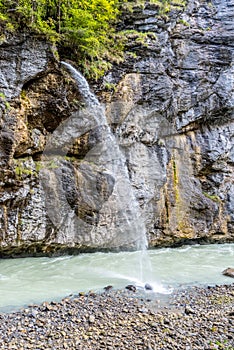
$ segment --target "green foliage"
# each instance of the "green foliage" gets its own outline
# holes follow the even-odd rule
[[[186,3],[186,0],[149,0],[149,3],[157,5],[159,10],[158,14],[160,15],[164,15],[174,9],[180,7],[184,7]],[[145,0],[127,0],[129,1],[124,1],[124,7],[131,11],[133,11],[133,8],[138,7],[144,8]]]
[[[157,37],[155,33],[149,31],[145,32],[141,32],[134,30],[125,30],[121,32],[119,32],[119,34],[122,38],[124,44],[126,42],[130,39],[136,43],[140,44],[143,46],[147,47],[148,45],[148,38],[157,40]]]
[[[5,101],[6,98],[4,93],[0,92],[0,99]]]
[[[179,23],[185,26],[189,27],[189,23],[186,21],[182,19],[181,20],[180,18]]]
[[[14,170],[17,177],[17,178],[21,180],[27,177],[34,175],[34,170],[27,164],[26,164],[24,160],[20,159],[15,159],[13,165],[14,163]]]
[[[116,89],[116,85],[113,83],[108,82],[104,82],[104,89],[110,91],[115,91]]]
[[[139,0],[135,1],[129,0],[0,0],[0,29],[3,33],[7,31],[20,30],[29,30],[36,33],[45,35],[51,42],[56,44],[59,48],[59,52],[62,57],[71,59],[79,65],[84,74],[88,77],[97,79],[108,70],[113,62],[119,62],[123,59],[124,43],[124,35],[116,32],[115,27],[116,22],[120,13],[120,7],[129,8],[136,5],[144,6],[145,0]],[[159,7],[159,14],[165,13],[174,7],[184,5],[186,0],[150,0],[151,3],[156,3]],[[145,34],[138,34],[137,40],[143,45],[146,40]],[[53,50],[54,56],[58,58],[57,50]]]
[[[21,167],[22,166],[16,166],[15,169],[15,173],[18,177],[22,177],[22,175],[24,175],[29,176],[33,174],[33,170]]]
[[[2,102],[5,106],[6,110],[9,110],[10,109],[10,105],[9,102],[6,101],[6,97],[4,93],[0,92],[0,104]]]
[[[59,168],[59,166],[56,160],[57,159],[48,159],[50,160],[40,161],[35,162],[35,169],[37,173],[39,173],[41,169],[55,169]]]
[[[120,59],[119,54],[122,46],[117,43],[116,45],[114,28],[113,24],[116,20],[118,13],[117,4],[118,6],[118,1],[96,0],[91,0],[87,1],[73,1],[73,4],[71,8],[66,14],[61,24],[61,32],[64,38],[63,43],[64,47],[72,50],[73,58],[78,58],[81,65],[86,76],[90,76],[96,78],[104,74],[105,71],[109,69],[111,65],[111,61]]]
[[[216,195],[210,195],[209,193],[205,192],[202,193],[207,197],[207,198],[212,200],[213,201],[217,202],[221,202],[221,199]]]
[[[121,48],[119,44],[114,41],[114,26],[118,13],[118,0],[32,0],[0,0],[0,26],[6,30],[20,30],[27,28],[34,32],[44,34],[52,42],[59,43],[63,49],[63,53],[67,51],[69,54],[69,58],[75,59],[83,68],[85,74],[97,78],[110,68],[110,59],[120,59],[119,53]]]
[[[184,7],[186,3],[186,0],[172,0],[174,1],[166,0],[150,0],[151,3],[155,3],[159,5],[160,9],[160,13],[163,14],[168,12],[178,7]]]
[[[226,339],[227,340],[220,341],[210,342],[210,349],[213,350],[234,350],[234,347],[230,345],[228,345],[228,340]]]

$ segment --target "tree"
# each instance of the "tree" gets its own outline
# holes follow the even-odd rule
[[[102,74],[109,66],[107,59],[110,54],[114,57],[118,50],[114,42],[114,35],[115,31],[113,26],[119,12],[118,9],[119,0],[113,0],[109,1],[105,0],[5,0],[7,1],[0,0],[0,20],[4,21],[6,26],[10,24],[17,30],[27,27],[32,31],[46,35],[49,40],[59,42],[61,47],[66,47],[72,56],[83,68],[87,74],[97,77]]]

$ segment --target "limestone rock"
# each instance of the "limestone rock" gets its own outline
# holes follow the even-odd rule
[[[189,242],[226,242],[234,240],[234,149],[233,145],[234,125],[234,73],[233,69],[234,7],[229,0],[214,0],[209,4],[203,1],[189,0],[187,7],[174,9],[166,16],[158,16],[158,6],[147,3],[142,7],[133,6],[133,13],[125,11],[119,28],[133,29],[145,34],[141,43],[130,30],[126,50],[126,58],[124,62],[113,67],[100,82],[93,86],[104,106],[109,124],[120,147],[133,191],[140,209],[140,213],[145,226],[150,246],[173,245]],[[54,58],[49,43],[36,37],[24,34],[8,37],[0,46],[0,222],[0,256],[39,255],[75,250],[114,249],[121,247],[122,237],[128,238],[128,233],[119,229],[119,238],[113,233],[119,223],[112,217],[114,200],[109,202],[115,195],[116,178],[106,171],[104,164],[95,165],[95,160],[100,157],[100,143],[106,135],[103,126],[97,125],[94,111],[84,110],[80,93],[74,81]],[[108,93],[104,87],[106,82],[116,87]],[[124,248],[131,248],[131,242],[126,240],[127,244],[122,244]],[[127,208],[122,219],[127,222]],[[61,133],[64,127],[67,133]]]

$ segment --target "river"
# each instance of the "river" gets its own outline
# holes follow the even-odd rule
[[[176,288],[182,288],[194,285],[209,285],[233,283],[234,279],[222,275],[222,271],[228,267],[234,267],[234,244],[214,244],[212,245],[201,245],[185,246],[178,248],[166,248],[144,251],[109,253],[98,253],[82,254],[75,256],[48,257],[32,258],[4,259],[0,260],[0,311],[9,311],[33,303],[38,303],[44,301],[58,300],[62,297],[82,291],[86,292],[90,290],[99,291],[109,284],[116,288],[122,288],[129,284],[132,284],[143,290],[145,283],[149,283],[153,288],[154,293],[169,294]]]

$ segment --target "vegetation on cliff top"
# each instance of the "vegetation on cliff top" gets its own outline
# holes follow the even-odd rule
[[[119,61],[123,54],[123,41],[124,35],[116,32],[115,25],[119,17],[120,12],[120,8],[123,4],[127,5],[131,5],[134,1],[120,0],[0,0],[0,29],[11,31],[22,31],[26,28],[33,32],[39,33],[45,35],[50,41],[58,43],[67,57],[77,62],[86,76],[97,78],[103,74],[110,66],[112,61]],[[171,0],[149,0],[154,3],[168,11],[170,7]],[[133,5],[144,3],[144,0],[136,0]],[[185,0],[174,0],[174,2],[183,4]]]

